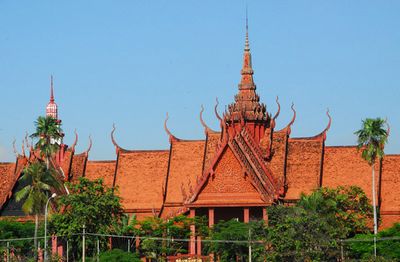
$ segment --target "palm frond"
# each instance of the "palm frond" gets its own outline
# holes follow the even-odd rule
[[[31,185],[28,185],[26,186],[19,191],[14,194],[16,195],[14,195],[17,202],[20,202],[21,200],[26,198],[29,193],[31,189]]]

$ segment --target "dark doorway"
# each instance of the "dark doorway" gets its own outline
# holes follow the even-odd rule
[[[233,219],[235,219],[241,222],[245,221],[244,220],[243,208],[231,207],[222,207],[220,208],[215,208],[215,223],[217,223],[222,220],[227,221]]]

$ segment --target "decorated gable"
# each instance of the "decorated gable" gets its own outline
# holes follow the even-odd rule
[[[229,205],[239,204],[254,205],[265,203],[262,200],[260,195],[252,183],[251,179],[245,171],[240,162],[236,157],[229,146],[226,146],[214,168],[214,172],[209,176],[193,205],[198,205],[223,206],[229,203]]]

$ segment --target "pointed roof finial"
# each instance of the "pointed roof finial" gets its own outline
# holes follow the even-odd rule
[[[248,29],[248,7],[246,3],[246,32],[245,47],[245,51],[249,51],[250,49],[249,44]]]
[[[54,98],[53,83],[53,75],[51,75],[51,87],[50,98],[50,102],[54,102]]]

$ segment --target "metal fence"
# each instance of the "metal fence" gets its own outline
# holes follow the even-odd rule
[[[163,259],[170,261],[211,261],[216,257],[207,250],[208,245],[212,243],[223,243],[235,245],[240,245],[249,249],[242,255],[249,261],[249,254],[258,247],[262,247],[268,256],[268,246],[264,242],[258,241],[222,240],[201,239],[201,244],[195,243],[198,249],[195,256],[187,255],[188,248],[191,239],[176,239],[168,237],[163,238],[147,236],[128,236],[92,233],[79,233],[71,236],[48,236],[48,259],[54,261],[76,261],[81,260],[84,256],[87,260],[94,261],[100,261],[100,255],[105,252],[114,249],[119,249],[125,252],[135,254],[139,257],[147,257],[149,261],[158,261],[157,257],[153,254],[143,252],[143,245],[151,243],[155,244],[155,248],[172,246],[177,250],[187,251],[181,253],[177,252],[163,255]],[[34,246],[34,237],[10,239],[0,239],[0,261],[25,261],[30,260],[35,257]],[[366,248],[370,248],[371,258],[373,255],[373,239],[369,238],[367,239],[347,239],[338,241],[337,249],[331,250],[330,256],[336,257],[338,261],[358,261],[359,258],[351,257],[351,247],[356,243],[364,243]],[[383,243],[387,244],[400,243],[400,237],[385,237],[377,239],[378,249],[379,251],[379,245]],[[44,237],[38,237],[38,250],[36,254],[41,262],[44,260]],[[289,258],[300,254],[295,252],[285,252],[284,257]],[[258,261],[255,257],[251,261]],[[385,256],[378,252],[378,255]]]

